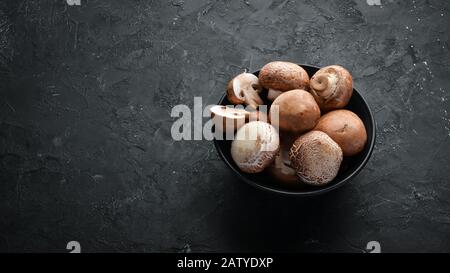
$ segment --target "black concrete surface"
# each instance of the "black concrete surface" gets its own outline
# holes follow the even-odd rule
[[[449,113],[450,63],[449,40],[450,2],[437,0],[415,1],[377,0],[309,1],[211,1],[176,0],[172,1],[107,1],[81,0],[81,6],[69,6],[65,0],[7,0],[0,3],[0,250],[14,252],[66,252],[67,241],[79,241],[83,252],[205,252],[236,251],[363,252],[368,241],[379,241],[383,252],[450,252],[450,162],[449,157],[450,117]],[[201,96],[205,105],[215,103],[223,93],[229,78],[245,69],[256,70],[270,60],[285,60],[316,65],[341,64],[352,72],[356,88],[365,96],[375,114],[378,130],[375,150],[366,168],[346,186],[326,195],[309,199],[290,198],[259,191],[239,181],[219,158],[210,141],[172,141],[170,130],[174,119],[170,115],[173,106],[179,104],[193,105],[194,96]]]

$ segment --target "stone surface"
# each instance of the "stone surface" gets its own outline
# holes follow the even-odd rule
[[[121,252],[302,251],[323,252],[330,251],[363,252],[368,241],[379,241],[383,252],[450,252],[450,142],[449,87],[450,59],[449,46],[450,2],[434,0],[416,1],[383,0],[303,1],[276,0],[272,1],[118,1],[81,0],[81,6],[70,6],[63,0],[45,0],[0,1],[0,231],[0,251],[47,251],[66,252],[67,241],[78,240],[84,252]],[[173,141],[169,132],[174,119],[169,115],[173,106],[179,104],[193,105],[194,96],[202,96],[204,105],[215,103],[223,93],[230,78],[245,69],[256,70],[270,60],[286,60],[317,65],[340,64],[352,71],[356,88],[365,96],[375,114],[378,130],[375,150],[367,166],[351,183],[331,193],[310,199],[289,198],[259,191],[239,181],[221,160],[210,141]]]

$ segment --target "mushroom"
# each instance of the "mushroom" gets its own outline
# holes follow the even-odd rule
[[[298,89],[285,92],[275,99],[270,109],[270,117],[276,117],[276,113],[273,112],[278,110],[278,120],[271,120],[271,123],[279,126],[280,130],[290,132],[294,134],[300,134],[315,127],[320,117],[320,109],[313,97],[308,91]]]
[[[267,98],[271,101],[275,100],[281,93],[287,91],[295,89],[307,89],[309,84],[309,77],[307,73],[303,68],[298,65],[294,63],[281,61],[275,61],[267,64],[263,66],[259,73],[259,81],[262,86],[268,90],[268,94]]]
[[[247,121],[251,122],[252,121],[260,121],[269,122],[268,119],[268,117],[266,113],[261,111],[249,111],[247,117]]]
[[[292,166],[291,162],[289,158],[289,152],[292,145],[295,139],[295,136],[288,134],[280,135],[280,148],[278,153],[275,157],[274,161],[267,169],[272,176],[278,181],[283,183],[287,185],[298,185],[299,181],[296,175],[296,170]]]
[[[262,89],[259,83],[258,77],[250,73],[245,72],[240,74],[235,77],[228,83],[227,88],[227,96],[229,101],[234,104],[246,104],[250,106],[255,109],[257,109],[258,105],[264,104],[259,95]]]
[[[249,115],[249,112],[243,109],[233,108],[222,105],[215,105],[210,108],[211,117],[215,126],[216,130],[224,132],[233,132],[235,131],[244,125]]]
[[[321,68],[313,75],[310,82],[310,91],[319,105],[322,111],[326,112],[331,110],[345,107],[349,101],[352,95],[353,89],[352,76],[346,69],[338,65],[332,65]]]
[[[241,108],[237,108],[229,107],[222,105],[215,105],[210,108],[211,118],[214,124],[217,129],[223,132],[227,132],[231,130],[232,133],[241,127],[246,123],[253,121],[261,121],[268,122],[268,117],[266,113],[258,110],[252,111],[248,111]]]
[[[231,155],[234,161],[243,172],[250,173],[259,173],[272,163],[279,149],[279,136],[275,128],[271,125],[265,122],[259,121],[253,121],[246,124],[239,129],[231,145]]]
[[[267,99],[270,101],[274,101],[277,97],[283,93],[284,92],[272,89],[269,89],[267,95]]]
[[[352,156],[362,151],[367,141],[367,133],[363,122],[356,114],[348,110],[341,109],[329,112],[320,118],[318,123],[314,129],[321,131],[327,134],[341,147],[344,156]]]
[[[331,139],[327,134],[320,131],[315,131],[313,130],[301,136],[295,141],[290,150],[289,156],[298,177],[305,183],[310,185],[319,186],[325,185],[334,179],[337,175],[343,159],[343,154],[341,149],[338,144]]]

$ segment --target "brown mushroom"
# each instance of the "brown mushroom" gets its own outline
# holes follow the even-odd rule
[[[322,111],[326,112],[331,110],[345,107],[351,98],[353,90],[352,76],[346,69],[338,65],[325,66],[319,70],[311,77],[310,86],[310,91],[319,105]]]
[[[356,114],[348,110],[341,109],[329,112],[320,118],[318,123],[314,129],[324,132],[330,136],[341,148],[344,156],[352,156],[362,151],[367,141],[367,133],[363,122]]]
[[[268,90],[268,99],[272,101],[274,100],[283,92],[295,89],[307,89],[309,85],[309,77],[307,73],[303,68],[298,65],[294,63],[281,61],[275,61],[267,64],[263,66],[259,73],[259,81],[262,86]]]
[[[250,106],[255,109],[257,109],[259,105],[263,104],[263,102],[259,95],[262,89],[259,83],[258,77],[250,73],[245,72],[238,75],[229,82],[227,86],[227,97],[230,102],[234,104],[245,104]]]
[[[270,101],[274,101],[277,97],[283,93],[284,92],[272,89],[269,89],[267,95],[267,99]]]
[[[235,163],[243,172],[250,173],[259,173],[272,163],[279,149],[279,136],[275,128],[271,125],[265,122],[259,121],[254,121],[246,124],[239,129],[231,145],[231,155]]]
[[[301,136],[295,141],[290,150],[289,156],[298,177],[306,184],[317,186],[325,185],[331,181],[337,176],[343,157],[342,151],[338,144],[331,139],[327,134],[320,131],[315,131],[313,130]]]
[[[289,132],[295,134],[300,134],[315,127],[320,117],[320,109],[313,97],[310,93],[304,90],[293,90],[284,92],[274,100],[270,109],[270,118],[277,116],[273,111],[278,111],[278,121],[271,119],[271,123],[280,128],[280,130]]]
[[[267,169],[272,176],[278,181],[284,184],[289,185],[299,185],[299,180],[296,175],[296,171],[293,167],[289,158],[289,152],[292,145],[296,138],[295,136],[288,134],[280,135],[280,149],[278,153],[275,157],[274,161]]]

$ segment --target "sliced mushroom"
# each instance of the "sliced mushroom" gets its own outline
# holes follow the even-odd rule
[[[346,106],[352,96],[353,88],[352,76],[346,69],[338,65],[330,65],[332,66],[323,67],[312,76],[310,83],[310,92],[314,97],[322,111],[329,111],[335,109],[342,108]]]
[[[307,73],[303,68],[298,65],[294,63],[281,61],[275,61],[264,65],[259,74],[259,81],[261,85],[265,88],[269,90],[267,98],[272,101],[274,100],[283,92],[295,89],[307,89],[309,85],[309,77]]]
[[[262,105],[263,102],[259,95],[262,89],[259,83],[258,77],[250,73],[245,72],[238,75],[229,82],[227,88],[227,96],[229,101],[234,104],[243,104],[250,105],[252,108],[257,109],[258,105]]]
[[[342,149],[344,156],[352,156],[362,151],[367,141],[367,133],[363,122],[356,114],[348,110],[340,109],[329,112],[320,118],[318,123],[314,129],[324,132],[330,136]]]
[[[307,184],[317,186],[325,185],[334,179],[337,175],[343,159],[343,154],[341,149],[338,144],[331,139],[327,134],[320,131],[310,131],[297,139],[291,148],[289,156],[293,166],[296,170],[297,175],[301,180]]]
[[[270,111],[270,117],[276,116],[273,112],[278,110],[278,122],[271,119],[271,123],[279,126],[280,130],[296,134],[300,134],[312,129],[317,123],[320,117],[320,111],[319,107],[311,94],[304,90],[293,90],[284,92],[272,103]]]
[[[243,172],[250,173],[259,173],[272,163],[279,149],[279,136],[275,128],[266,122],[258,121],[254,121],[246,124],[239,129],[231,145],[231,155],[234,161]]]
[[[243,126],[247,120],[249,115],[249,112],[243,109],[233,108],[222,105],[215,105],[210,108],[211,117],[215,126],[216,130],[223,132],[233,132]]]

